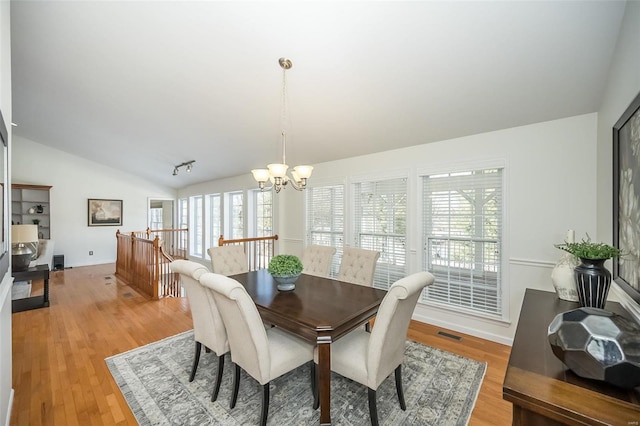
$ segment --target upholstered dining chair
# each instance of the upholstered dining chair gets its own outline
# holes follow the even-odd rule
[[[338,280],[371,287],[373,284],[374,274],[376,267],[376,263],[381,253],[377,251],[348,247],[344,247],[343,253],[337,278]]]
[[[333,255],[336,253],[336,248],[330,246],[310,245],[304,249],[301,257],[301,261],[303,265],[303,269],[302,273],[322,277],[328,277],[331,267]]]
[[[268,413],[270,381],[284,374],[313,359],[314,345],[292,336],[276,327],[267,329],[263,325],[262,320],[254,302],[241,284],[231,278],[219,274],[207,273],[200,276],[200,283],[211,290],[226,326],[231,350],[231,359],[235,365],[233,391],[229,408],[234,408],[237,400],[241,368],[260,383],[263,387],[263,393],[261,417],[261,425],[266,425]],[[296,398],[295,394],[289,397]]]
[[[218,247],[212,247],[208,249],[208,253],[211,259],[212,265],[212,272],[227,276],[248,272],[249,271],[247,259],[242,245],[226,245]]]
[[[199,278],[204,274],[210,272],[207,268],[199,263],[187,260],[175,260],[170,265],[170,270],[181,275],[181,282],[186,291],[187,296],[190,305],[194,329],[195,351],[189,382],[194,380],[200,357],[202,345],[215,353],[218,357],[218,364],[217,375],[212,394],[212,401],[216,400],[220,387],[224,364],[224,355],[230,350],[225,326],[212,296],[199,282]]]
[[[380,255],[378,251],[369,250],[357,248],[345,247],[343,250],[343,254],[337,278],[337,280],[371,287],[373,286],[374,276],[377,261]],[[370,331],[370,325],[368,321],[365,325],[365,331]]]
[[[396,389],[401,409],[406,411],[406,406],[402,387],[401,368],[404,356],[407,332],[411,318],[422,289],[434,283],[434,276],[428,272],[419,272],[398,280],[390,287],[379,308],[375,323],[370,333],[358,328],[331,344],[331,370],[341,375],[368,387],[368,399],[371,422],[372,426],[378,426],[376,399],[376,391],[381,383],[395,370]],[[319,406],[317,385],[314,389],[314,409]],[[317,364],[317,352],[316,350],[315,360]]]

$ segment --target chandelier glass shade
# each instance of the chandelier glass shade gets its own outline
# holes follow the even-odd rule
[[[283,71],[282,110],[282,121],[283,121],[281,134],[282,138],[282,163],[276,163],[268,164],[266,169],[255,169],[251,170],[254,178],[258,183],[259,187],[262,191],[273,189],[278,192],[290,183],[293,188],[300,191],[306,188],[307,180],[311,175],[314,167],[307,165],[303,165],[295,166],[291,171],[290,176],[287,174],[289,167],[286,163],[286,133],[284,124],[286,117],[286,71],[292,67],[292,62],[288,59],[284,58],[280,58],[279,63]],[[266,185],[268,180],[272,184],[268,188]]]

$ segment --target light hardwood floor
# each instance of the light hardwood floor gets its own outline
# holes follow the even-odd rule
[[[113,264],[55,271],[51,273],[51,307],[12,314],[13,348],[13,384],[15,394],[10,425],[135,425],[136,421],[106,366],[105,358],[193,328],[187,299],[172,298],[151,302],[115,278]],[[510,351],[510,347],[449,331],[443,331],[462,336],[462,341],[457,341],[437,334],[441,329],[413,321],[408,335],[411,339],[471,358],[488,363],[488,369],[469,425],[511,425],[511,404],[502,400],[502,385]],[[34,282],[35,293],[42,283]]]

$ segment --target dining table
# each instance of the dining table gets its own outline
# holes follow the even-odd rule
[[[320,410],[320,425],[331,425],[330,391],[331,387],[331,343],[365,323],[375,316],[382,301],[387,292],[382,290],[323,277],[301,274],[295,283],[295,289],[288,291],[278,291],[276,282],[266,269],[261,269],[231,276],[243,285],[254,301],[264,322],[278,327],[316,345],[318,357],[318,383]]]

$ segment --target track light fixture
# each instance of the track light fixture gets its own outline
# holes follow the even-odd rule
[[[193,167],[193,163],[195,163],[195,159],[190,161],[184,162],[178,165],[174,166],[173,175],[174,176],[178,175],[180,166],[181,167],[185,167],[186,171],[186,172],[190,173],[191,172]]]

